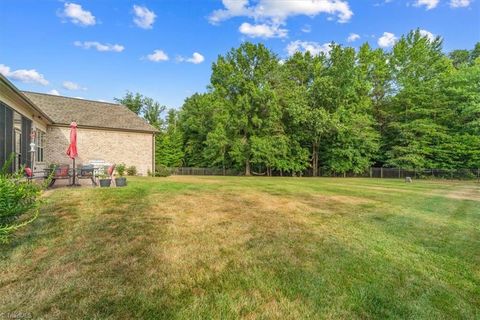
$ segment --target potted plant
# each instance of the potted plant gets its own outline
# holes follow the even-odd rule
[[[126,186],[127,182],[126,183],[127,179],[124,176],[126,168],[126,165],[123,163],[116,166],[116,170],[118,174],[120,177],[115,178],[115,183],[117,187],[121,187]]]
[[[107,173],[105,172],[103,172],[103,173],[99,175],[99,182],[101,187],[110,187],[111,183],[111,179]]]

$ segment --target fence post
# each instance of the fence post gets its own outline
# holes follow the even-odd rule
[[[401,176],[401,168],[398,168],[398,177],[400,180]]]
[[[381,170],[380,174],[381,172],[381,178],[383,178],[383,167],[380,168]]]
[[[373,170],[371,166],[369,172],[370,177],[371,179],[373,174],[372,170]]]

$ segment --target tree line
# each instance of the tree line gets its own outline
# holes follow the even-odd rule
[[[367,42],[357,50],[332,43],[328,52],[317,55],[298,52],[284,61],[262,44],[244,43],[221,56],[213,63],[210,83],[206,93],[197,93],[186,99],[180,110],[170,109],[165,119],[161,116],[167,109],[151,99],[131,93],[117,100],[158,128],[156,155],[158,165],[227,168],[241,170],[246,174],[300,174],[308,170],[316,177],[320,168],[328,172],[343,173],[348,172],[361,173],[371,166],[414,168],[480,168],[480,42],[471,50],[456,50],[448,54],[443,53],[441,37],[433,39],[421,35],[420,30],[414,30],[400,39],[390,51],[371,48]]]

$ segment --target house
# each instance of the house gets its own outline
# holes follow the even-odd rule
[[[128,166],[136,166],[139,174],[146,175],[148,171],[154,171],[155,161],[155,134],[157,130],[141,118],[124,106],[117,104],[30,92],[23,92],[19,90],[8,80],[0,74],[0,167],[4,164],[13,152],[15,156],[11,169],[16,170],[25,165],[33,168],[33,172],[41,172],[48,164],[72,164],[66,153],[69,144],[70,124],[74,120],[77,124],[78,164],[102,161],[109,163],[124,163]]]

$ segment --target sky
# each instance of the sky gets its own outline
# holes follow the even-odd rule
[[[134,1],[118,0],[74,1],[44,0],[0,0],[0,73],[9,78],[19,89],[95,100],[112,101],[114,97],[122,97],[127,90],[151,97],[170,108],[179,108],[185,99],[196,92],[205,92],[210,78],[212,63],[221,55],[245,41],[262,42],[283,60],[296,51],[310,51],[314,54],[328,51],[328,43],[333,42],[357,48],[363,43],[389,50],[399,37],[418,27],[426,37],[441,36],[444,42],[444,51],[449,52],[455,49],[471,49],[480,39],[480,0],[234,0],[150,0]]]

